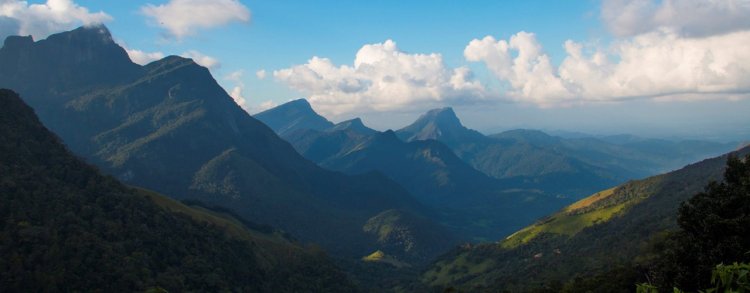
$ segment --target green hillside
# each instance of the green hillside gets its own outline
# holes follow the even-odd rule
[[[720,180],[725,167],[726,155],[690,165],[676,171],[627,183],[612,189],[602,191],[582,200],[515,233],[498,243],[463,247],[441,257],[433,266],[422,275],[422,282],[437,287],[447,287],[451,286],[478,291],[504,289],[512,291],[521,291],[539,288],[554,282],[567,282],[575,278],[601,274],[619,266],[630,266],[661,233],[676,228],[676,215],[681,203],[701,191],[709,182]],[[740,157],[750,153],[750,146],[734,153]]]
[[[103,175],[71,154],[52,133],[42,126],[32,110],[14,93],[8,90],[0,90],[0,220],[0,282],[5,292],[85,291],[129,292],[160,288],[173,292],[194,291],[294,292],[307,291],[354,291],[353,285],[322,255],[299,247],[273,232],[252,230],[231,216],[192,208],[153,192],[128,187],[109,177]]]

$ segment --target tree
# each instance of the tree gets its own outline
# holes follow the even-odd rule
[[[683,203],[679,209],[678,220],[679,230],[657,245],[657,257],[650,272],[655,285],[661,289],[677,287],[690,292],[712,287],[711,280],[712,271],[717,264],[750,261],[750,155],[744,159],[729,156],[723,182],[711,182],[705,190]]]

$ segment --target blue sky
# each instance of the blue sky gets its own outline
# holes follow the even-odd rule
[[[467,1],[254,1],[212,0],[126,1],[79,0],[0,1],[0,15],[19,21],[19,33],[34,34],[37,38],[89,22],[104,21],[117,41],[133,52],[189,56],[210,68],[218,82],[250,113],[293,99],[307,96],[317,110],[335,122],[359,116],[376,129],[399,128],[432,107],[453,106],[466,125],[489,133],[517,127],[599,133],[633,133],[647,136],[706,137],[725,139],[750,139],[750,98],[750,52],[750,25],[748,0],[701,1],[697,0]],[[1,33],[16,29],[0,21]],[[266,73],[262,79],[255,73],[262,70]],[[193,6],[201,9],[184,14]]]

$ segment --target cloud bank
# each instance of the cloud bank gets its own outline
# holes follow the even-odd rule
[[[750,29],[750,1],[744,0],[612,0],[605,0],[602,4],[601,18],[611,32],[618,36],[633,36],[657,30],[668,30],[678,35],[690,37],[702,37],[733,32]]]
[[[141,8],[141,12],[152,20],[154,24],[166,30],[168,34],[179,39],[196,34],[197,30],[208,29],[225,25],[234,22],[248,22],[250,19],[250,12],[248,8],[237,0],[170,0],[168,3],[160,5],[147,4]]]
[[[520,32],[505,40],[497,40],[491,36],[471,41],[464,50],[464,56],[469,61],[482,63],[502,82],[507,85],[506,95],[518,101],[532,103],[542,106],[557,106],[593,101],[612,101],[636,98],[657,98],[663,100],[684,100],[726,98],[733,100],[750,92],[750,18],[743,16],[750,15],[750,1],[692,1],[675,1],[621,0],[607,0],[602,5],[602,17],[614,34],[626,36],[617,38],[604,48],[587,46],[569,39],[563,44],[567,56],[559,66],[554,66],[533,33]]]
[[[519,101],[529,102],[544,106],[550,106],[590,101],[606,101],[645,97],[657,97],[682,94],[713,94],[747,92],[750,88],[750,30],[702,38],[685,38],[671,32],[657,31],[614,42],[608,49],[589,48],[579,43],[569,40],[564,45],[566,56],[559,68],[552,66],[533,34],[521,32],[507,40],[496,40],[491,36],[471,41],[464,51],[467,60],[484,63],[498,79],[510,85],[506,94]],[[689,100],[695,96],[685,95]]]
[[[484,88],[479,82],[474,80],[469,69],[465,67],[447,68],[440,54],[412,54],[401,51],[393,40],[388,40],[382,43],[364,45],[357,53],[352,65],[335,65],[327,58],[313,57],[305,64],[274,71],[273,76],[290,87],[308,95],[310,102],[315,104],[317,109],[325,114],[336,115],[347,112],[388,111],[408,108],[418,104],[444,104],[463,99],[476,99],[484,96]]]
[[[10,35],[31,35],[37,40],[45,38],[51,34],[72,29],[81,25],[90,25],[104,23],[112,20],[111,16],[101,11],[92,13],[86,8],[81,6],[70,0],[49,0],[42,4],[30,4],[26,1],[6,0],[0,0],[0,36],[4,41],[4,38]]]
[[[504,40],[489,36],[469,41],[463,52],[466,61],[482,63],[499,82],[499,86],[487,87],[474,79],[468,67],[446,68],[440,54],[412,54],[400,51],[392,40],[363,46],[357,54],[353,65],[334,65],[328,58],[314,57],[304,64],[272,72],[275,78],[292,88],[310,96],[310,101],[324,113],[336,115],[347,112],[385,111],[415,107],[426,108],[433,104],[448,104],[453,101],[474,101],[509,100],[546,107],[569,106],[588,102],[619,101],[634,99],[681,100],[714,99],[736,99],[750,96],[750,16],[750,0],[603,0],[600,18],[616,38],[604,46],[594,46],[568,39],[563,45],[565,56],[559,66],[553,63],[534,33],[521,31]]]

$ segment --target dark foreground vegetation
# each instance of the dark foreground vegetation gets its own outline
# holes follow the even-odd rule
[[[101,175],[97,170],[70,154],[54,135],[41,125],[31,109],[22,102],[14,92],[0,89],[0,292],[131,292],[152,289],[165,289],[171,292],[197,291],[212,292],[264,292],[353,291],[351,284],[321,253],[313,254],[270,234],[232,225],[233,221],[192,209],[160,195],[126,186],[111,177]]]

